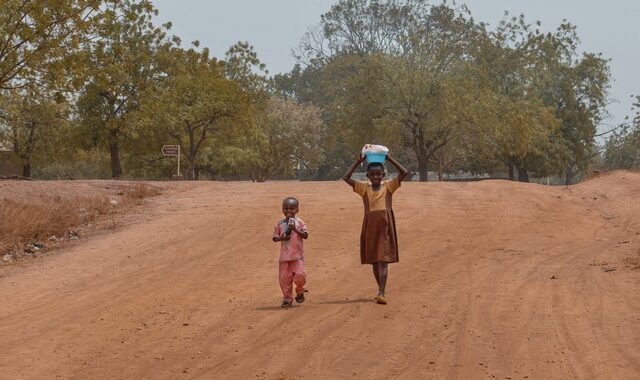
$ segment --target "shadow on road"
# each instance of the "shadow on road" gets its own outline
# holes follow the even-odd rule
[[[354,299],[350,300],[350,299],[344,300],[330,301],[322,302],[319,304],[329,304],[340,305],[344,304],[365,303],[371,303],[375,301],[372,299],[361,298],[359,299]]]
[[[269,306],[267,307],[258,307],[253,310],[262,311],[269,311],[288,310],[279,306]],[[295,304],[288,308],[290,309],[299,307],[301,305],[297,305]]]

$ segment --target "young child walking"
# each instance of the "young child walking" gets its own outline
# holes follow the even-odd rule
[[[292,291],[293,284],[295,284],[296,295],[295,299],[297,303],[302,303],[305,299],[306,274],[304,268],[304,263],[303,240],[308,238],[308,232],[307,227],[303,220],[296,217],[299,210],[299,202],[296,198],[290,197],[286,197],[282,204],[282,211],[285,217],[279,221],[274,228],[273,237],[273,242],[281,242],[279,261],[279,282],[283,295],[282,308],[287,308],[291,307],[293,302]]]
[[[385,291],[388,273],[388,264],[399,262],[397,235],[394,214],[392,208],[392,197],[394,193],[400,186],[408,172],[405,168],[389,155],[385,159],[397,169],[399,175],[391,181],[385,181],[385,169],[382,163],[373,162],[367,165],[367,177],[370,183],[354,181],[351,177],[359,165],[366,159],[361,154],[344,175],[343,180],[352,186],[354,192],[362,197],[364,205],[364,216],[360,239],[360,248],[361,264],[368,264],[372,265],[374,276],[378,285],[378,295],[374,298],[378,304],[386,304]]]

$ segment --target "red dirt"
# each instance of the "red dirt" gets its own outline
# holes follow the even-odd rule
[[[633,264],[640,245],[640,173],[616,172],[575,186],[554,188],[503,181],[471,183],[405,183],[394,197],[400,244],[400,263],[390,266],[387,306],[374,304],[375,284],[370,268],[359,265],[358,240],[362,210],[361,202],[344,183],[276,182],[263,184],[198,182],[160,184],[163,194],[148,201],[142,213],[130,216],[127,227],[86,240],[75,247],[33,260],[28,266],[0,266],[0,372],[4,378],[290,378],[608,378],[640,378],[640,272]],[[278,218],[281,198],[295,194],[301,201],[301,217],[308,223],[311,235],[305,250],[310,292],[306,304],[281,311],[277,272],[277,245],[270,241],[272,226]]]

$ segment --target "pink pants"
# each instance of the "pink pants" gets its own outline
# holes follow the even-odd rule
[[[306,274],[304,270],[304,262],[301,260],[297,260],[293,261],[279,262],[279,282],[285,300],[290,302],[293,300],[292,295],[292,289],[293,283],[295,283],[296,289],[296,294],[304,293],[306,282]]]

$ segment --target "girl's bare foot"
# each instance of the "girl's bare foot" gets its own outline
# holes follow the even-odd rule
[[[387,304],[387,300],[386,300],[385,296],[381,295],[379,295],[375,297],[375,301],[379,304],[385,305]]]

